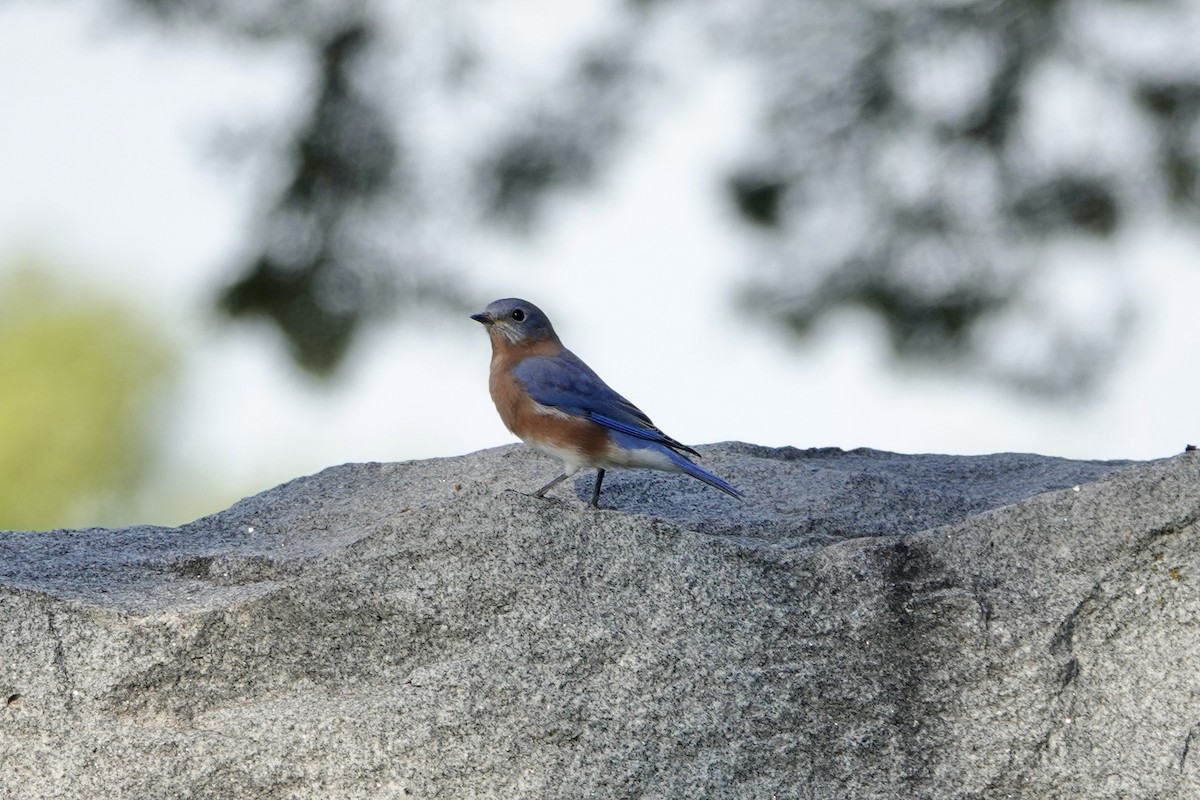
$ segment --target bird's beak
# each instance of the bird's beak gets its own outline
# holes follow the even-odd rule
[[[493,321],[490,315],[485,312],[481,312],[476,314],[471,315],[470,318],[485,325],[490,325]]]

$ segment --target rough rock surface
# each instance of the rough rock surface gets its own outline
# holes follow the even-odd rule
[[[1149,463],[1081,462],[1026,455],[967,457],[726,445],[703,447],[708,466],[748,492],[742,505],[687,478],[641,472],[611,474],[600,511],[589,509],[590,475],[538,499],[523,495],[553,475],[553,463],[517,446],[437,461],[340,466],[281,486],[181,528],[0,533],[0,798],[720,797],[725,798],[1196,798],[1200,794],[1200,452]]]

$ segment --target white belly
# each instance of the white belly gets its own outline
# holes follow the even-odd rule
[[[572,475],[582,468],[620,469],[645,468],[674,472],[680,471],[663,452],[655,449],[641,448],[626,450],[611,445],[606,452],[595,456],[586,454],[572,447],[566,447],[530,438],[525,440],[528,445],[546,455],[561,461],[566,475]]]

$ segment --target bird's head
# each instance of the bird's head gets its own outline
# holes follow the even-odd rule
[[[548,318],[538,307],[527,301],[516,298],[508,298],[493,301],[480,313],[475,314],[470,317],[486,326],[493,339],[500,337],[510,344],[531,343],[545,341],[557,341],[557,336]]]

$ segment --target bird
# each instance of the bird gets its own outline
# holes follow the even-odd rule
[[[647,468],[686,474],[739,500],[744,494],[729,483],[695,464],[688,456],[700,457],[697,451],[663,433],[638,407],[609,387],[588,365],[563,345],[546,314],[534,304],[519,298],[502,298],[491,303],[481,312],[470,316],[487,328],[492,348],[489,382],[490,395],[506,428],[537,451],[561,461],[563,472],[533,494],[539,497],[581,469],[598,469],[590,504],[597,509],[606,469]]]

